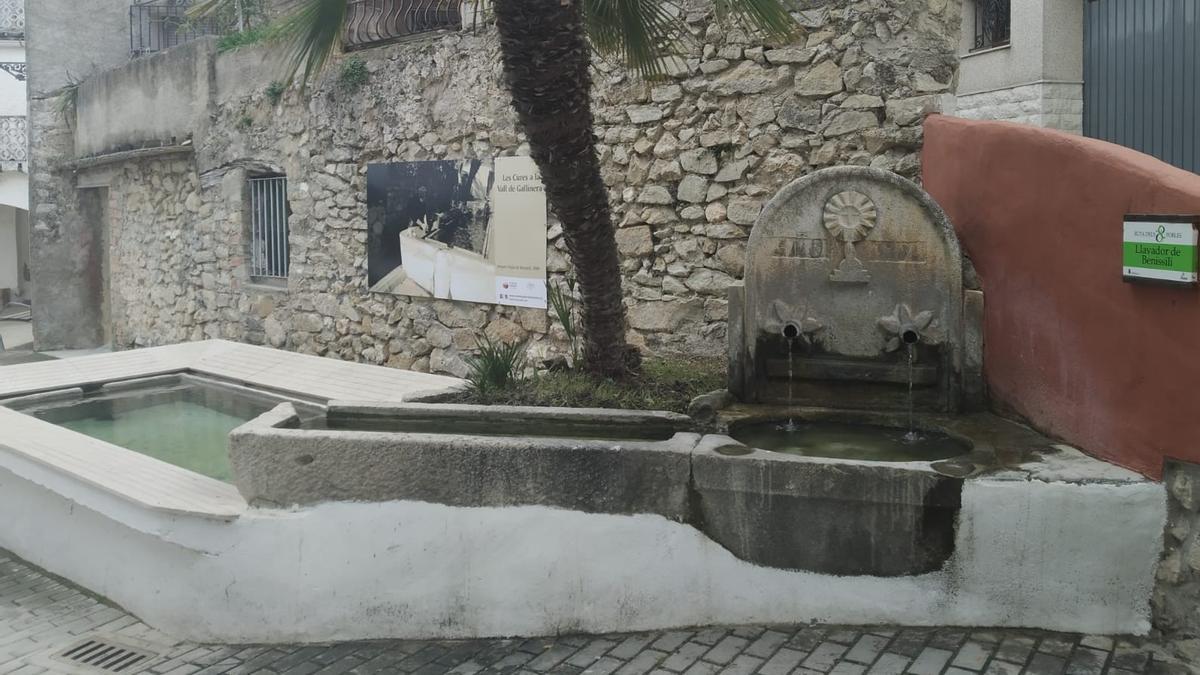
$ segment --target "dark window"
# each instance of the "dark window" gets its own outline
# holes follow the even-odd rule
[[[130,42],[131,52],[134,57],[161,51],[207,35],[220,35],[228,32],[228,26],[223,26],[215,17],[191,18],[186,15],[193,0],[145,0],[134,4],[130,8]]]
[[[987,49],[1007,45],[1010,41],[1010,0],[974,0],[975,28],[974,50]]]
[[[288,217],[290,212],[287,200],[287,180],[285,176],[252,177],[248,181],[250,197],[250,276],[258,278],[287,278],[289,266]]]

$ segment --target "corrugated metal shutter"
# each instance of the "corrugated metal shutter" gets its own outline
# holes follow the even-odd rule
[[[1154,156],[1174,165],[1200,173],[1200,16],[1200,0],[1085,0],[1084,107],[1084,135],[1123,145]]]

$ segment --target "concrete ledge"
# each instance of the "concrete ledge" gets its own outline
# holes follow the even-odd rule
[[[67,164],[67,168],[78,170],[84,170],[114,164],[132,161],[160,159],[191,155],[195,149],[189,144],[187,145],[171,145],[145,148],[116,152],[81,158]]]

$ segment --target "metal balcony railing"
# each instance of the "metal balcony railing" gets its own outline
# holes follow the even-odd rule
[[[442,30],[462,30],[462,0],[348,0],[344,43],[347,50],[359,49],[393,41],[414,35]]]
[[[974,50],[986,49],[1003,46],[1009,44],[1011,19],[1010,0],[975,0],[974,6],[975,18],[975,29]]]
[[[25,170],[28,159],[27,119],[23,116],[0,116],[0,170],[5,171]]]
[[[130,6],[130,42],[131,54],[135,57],[164,50],[206,35],[220,35],[228,32],[225,27],[212,17],[192,19],[186,15],[192,0],[148,0]]]
[[[20,39],[24,37],[25,27],[25,17],[24,0],[0,0],[0,38],[9,39]]]

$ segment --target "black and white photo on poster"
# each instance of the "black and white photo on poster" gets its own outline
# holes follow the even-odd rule
[[[493,162],[479,159],[400,162],[368,165],[368,281],[371,291],[475,302],[545,307],[545,195],[529,158],[499,158]],[[528,292],[514,294],[507,291],[518,286]],[[529,251],[531,245],[541,250]]]

